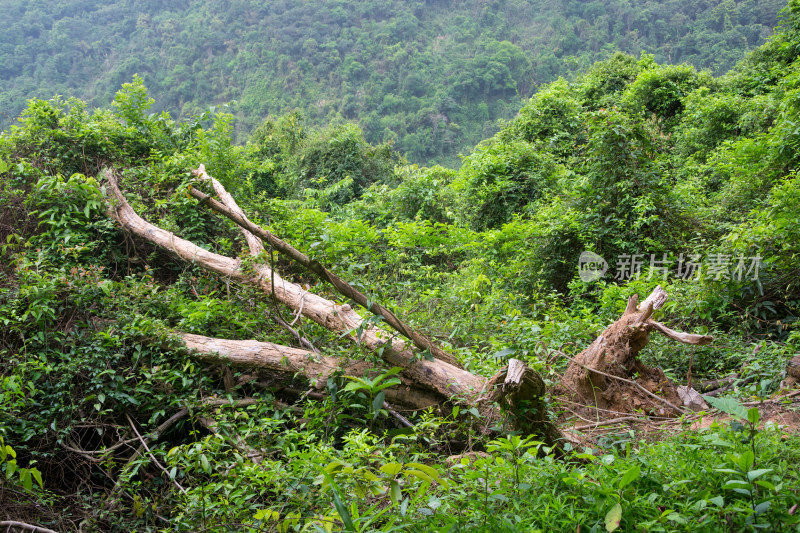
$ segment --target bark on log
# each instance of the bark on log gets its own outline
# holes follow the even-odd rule
[[[245,214],[238,205],[235,200],[219,181],[207,174],[204,164],[202,164],[192,172],[196,176],[205,181],[209,181],[216,194],[220,197],[224,205],[246,220]],[[247,243],[251,256],[256,257],[265,251],[263,244],[260,239],[255,236],[244,228],[241,229]]]
[[[233,340],[207,337],[193,334],[181,333],[180,336],[186,347],[192,351],[197,359],[210,363],[267,370],[274,376],[280,376],[288,381],[298,375],[309,381],[311,385],[320,390],[324,388],[329,377],[340,370],[344,375],[362,377],[372,366],[362,361],[350,361],[344,366],[339,359],[315,354],[309,351],[255,340]],[[406,379],[405,383],[385,390],[387,401],[411,409],[420,410],[441,404],[446,397],[435,393]]]
[[[631,297],[621,318],[608,327],[592,344],[573,359],[561,381],[562,393],[580,403],[623,412],[632,412],[639,409],[663,415],[671,411],[682,412],[680,397],[674,384],[668,380],[661,369],[649,367],[638,361],[637,354],[648,344],[650,331],[658,331],[676,341],[688,344],[703,345],[712,342],[711,336],[678,333],[651,319],[652,314],[668,300],[668,294],[659,286],[641,304],[637,305],[638,296]],[[633,375],[638,375],[637,381],[632,380]],[[657,395],[662,400],[656,400],[652,395]]]
[[[370,365],[364,362],[352,361],[343,366],[337,358],[321,356],[308,351],[254,340],[233,340],[205,337],[200,335],[181,333],[181,337],[186,347],[192,351],[197,359],[205,362],[269,370],[272,376],[281,375],[288,380],[300,375],[322,390],[331,375],[339,369],[343,375],[360,377],[370,370]],[[549,419],[546,398],[546,387],[540,375],[517,359],[512,359],[507,367],[488,380],[474,376],[481,381],[483,394],[478,401],[475,396],[465,403],[471,406],[479,406],[491,423],[500,415],[488,406],[496,401],[512,418],[513,427],[525,433],[538,435],[549,446],[558,445],[562,437],[556,426]],[[421,410],[440,405],[449,400],[460,401],[445,394],[433,392],[406,378],[402,384],[384,389],[388,403],[414,410]]]

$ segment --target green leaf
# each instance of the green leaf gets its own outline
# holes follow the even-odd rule
[[[380,390],[373,400],[372,405],[372,413],[379,413],[383,406],[385,398],[385,393]]]
[[[747,477],[748,481],[752,482],[763,475],[773,471],[773,469],[756,469],[758,470],[747,471]]]
[[[723,488],[728,489],[734,489],[738,488],[747,490],[753,486],[749,483],[741,480],[728,480],[723,486]]]
[[[687,519],[682,515],[676,512],[673,512],[668,515],[667,516],[666,518],[671,521],[680,524],[687,524]]]
[[[622,516],[622,509],[621,504],[617,503],[609,510],[605,516],[605,526],[607,532],[612,532],[616,530],[620,525],[621,520]]]
[[[41,488],[43,487],[43,482],[42,477],[40,471],[36,468],[31,468],[30,470],[31,474]]]
[[[408,463],[404,466],[415,469],[420,470],[425,473],[431,478],[438,481],[440,478],[438,471],[432,467],[421,463],[411,462],[413,463]]]
[[[773,492],[776,492],[776,488],[774,484],[768,481],[764,480],[756,480],[755,484]]]
[[[743,420],[748,420],[748,410],[738,401],[732,398],[718,398],[710,396],[703,396],[707,403],[718,410]]]
[[[352,380],[342,389],[345,391],[352,391],[366,389],[370,389],[370,387],[361,380],[356,378],[348,378]]]
[[[401,488],[398,482],[394,480],[390,482],[390,495],[391,499],[394,504],[398,504],[401,500],[402,496]]]
[[[382,383],[378,386],[373,388],[373,392],[376,391],[382,391],[382,390],[392,386],[401,384],[402,383],[400,379],[396,378],[392,378]]]
[[[396,462],[392,462],[381,466],[379,469],[382,472],[388,475],[393,477],[397,475],[402,469],[402,465]]]
[[[349,511],[343,501],[340,495],[340,489],[329,474],[323,470],[322,474],[326,479],[331,487],[334,499],[334,505],[347,531],[355,532],[355,528]]]
[[[517,350],[514,348],[507,348],[495,353],[492,357],[497,360],[501,359],[505,359],[507,356],[515,354]]]
[[[7,479],[10,479],[11,477],[17,469],[17,465],[16,460],[9,460],[6,464],[6,475]]]
[[[714,504],[718,507],[722,508],[725,504],[724,499],[722,496],[715,496],[717,497],[710,498],[709,501]]]
[[[26,491],[31,491],[32,487],[32,481],[31,474],[30,470],[26,469],[20,469],[20,476],[23,486]]]
[[[202,453],[200,457],[202,469],[208,474],[210,475],[212,471],[211,468],[209,461],[206,455]]]
[[[760,515],[766,512],[770,509],[772,501],[768,500],[762,502],[756,506],[754,510],[756,515]]]
[[[625,473],[619,482],[619,489],[622,489],[640,476],[640,468],[637,464],[625,472]]]
[[[753,407],[747,411],[747,419],[753,426],[757,426],[760,420],[760,415],[759,411],[757,407]]]

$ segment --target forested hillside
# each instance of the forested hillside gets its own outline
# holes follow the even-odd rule
[[[659,63],[688,63],[721,75],[772,32],[782,0],[635,1],[625,0],[553,0],[385,1],[176,1],[172,2],[75,0],[54,2],[10,0],[0,4],[0,20],[4,28],[0,36],[0,127],[8,127],[31,97],[76,96],[95,106],[107,106],[120,86],[138,72],[156,100],[155,111],[166,110],[179,119],[199,114],[212,105],[235,102],[236,137],[240,142],[263,118],[300,108],[311,124],[317,126],[337,120],[357,121],[371,143],[394,141],[394,147],[415,163],[456,162],[455,156],[496,131],[495,120],[512,118],[524,100],[543,84],[581,71],[617,50],[637,55],[643,50],[653,54]]]
[[[70,532],[564,531],[800,531],[800,226],[800,0],[789,0],[776,32],[724,75],[660,61],[655,55],[615,53],[566,79],[542,85],[498,130],[467,153],[459,167],[409,165],[390,143],[374,142],[353,123],[315,124],[294,111],[263,119],[244,143],[235,142],[236,115],[217,110],[182,119],[160,112],[146,73],[122,84],[107,107],[94,109],[80,99],[31,99],[14,126],[0,136],[0,528],[7,531]]]

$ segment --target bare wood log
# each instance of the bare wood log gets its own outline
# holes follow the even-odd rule
[[[668,294],[659,286],[643,301],[637,305],[638,296],[634,295],[629,300],[622,316],[605,330],[592,344],[572,360],[561,382],[562,394],[584,404],[626,412],[638,409],[661,412],[660,404],[666,405],[676,412],[684,412],[679,406],[681,402],[675,385],[667,379],[662,370],[646,366],[637,360],[637,355],[649,341],[649,332],[657,331],[676,341],[694,345],[708,344],[713,340],[711,336],[680,333],[652,320],[652,314],[668,300]],[[636,373],[639,379],[632,379]]]
[[[240,366],[261,368],[289,374],[300,374],[305,376],[318,388],[324,387],[326,381],[339,367],[339,362],[336,358],[325,357],[306,350],[269,343],[250,340],[232,340],[213,338],[190,334],[180,334],[187,348],[197,351],[205,361]]]
[[[444,399],[472,406],[484,401],[487,380],[440,359],[422,360],[401,340],[391,338],[387,332],[368,324],[346,304],[341,306],[303,289],[295,284],[287,282],[264,265],[255,265],[254,271],[241,268],[240,261],[205,250],[147,222],[136,214],[120,191],[113,171],[106,169],[104,173],[114,200],[109,206],[109,215],[128,231],[175,254],[182,259],[229,278],[260,287],[286,305],[328,329],[351,336],[353,331],[359,330],[358,342],[379,354],[386,365],[404,368],[402,375],[407,381],[393,391],[387,389],[386,400],[394,404],[420,404],[417,391],[426,389],[439,396],[438,404]],[[250,345],[243,353],[230,343],[254,341],[227,341],[219,339],[206,340],[189,337],[189,341],[195,343],[194,348],[208,354],[218,362],[238,361],[242,364],[258,364],[274,368],[277,357],[282,365],[293,357],[304,358],[293,367],[308,374],[323,376],[329,375],[330,369],[322,358],[309,361],[308,352],[290,352],[271,344],[261,353],[262,347],[255,349]],[[521,430],[548,436],[557,435],[559,430],[545,417],[546,409],[541,409],[541,427],[522,424]],[[517,391],[511,404],[539,401],[544,399],[527,398]],[[544,394],[544,388],[526,386],[521,390]],[[257,226],[254,235],[275,238]],[[221,206],[235,217],[231,209]],[[533,370],[527,369],[530,375],[536,374]],[[210,348],[204,351],[202,344]],[[505,396],[502,391],[497,398]],[[427,392],[426,399],[432,396]]]
[[[240,261],[208,251],[167,231],[150,224],[136,214],[120,191],[114,173],[107,169],[105,173],[110,190],[117,202],[109,208],[109,215],[130,232],[173,253],[183,260],[199,265],[205,269],[238,281],[259,286],[268,293],[274,293],[277,299],[292,309],[302,309],[303,315],[330,330],[342,333],[354,338],[351,332],[361,329],[361,333],[356,340],[371,350],[380,353],[383,360],[391,366],[401,366],[409,378],[444,395],[467,399],[476,396],[481,391],[483,383],[480,378],[444,361],[418,360],[414,353],[399,339],[392,340],[388,333],[371,325],[365,325],[361,317],[346,304],[340,306],[331,301],[309,292],[294,284],[286,281],[263,265],[255,265],[255,273],[247,272],[241,268]],[[275,281],[275,286],[270,285],[273,277]]]
[[[305,350],[251,340],[233,340],[213,338],[184,333],[180,335],[187,348],[193,351],[197,358],[207,362],[227,364],[252,368],[262,368],[290,378],[295,375],[299,375],[310,381],[317,390],[324,388],[329,377],[340,369],[344,375],[361,376],[371,367],[367,363],[356,361],[343,365],[339,359],[311,353]],[[449,396],[441,393],[433,395],[429,389],[420,387],[412,381],[405,379],[406,383],[384,390],[388,401],[415,409],[423,409],[440,404]]]
[[[341,368],[338,359],[311,354],[306,351],[253,340],[240,341],[205,337],[198,335],[185,333],[180,336],[198,359],[211,362],[264,368],[289,375],[301,374],[313,382],[324,385],[328,378],[335,370],[340,369],[344,375],[361,375],[369,368],[364,362],[352,362]],[[507,367],[488,380],[475,376],[480,381],[483,395],[478,401],[474,396],[466,400],[453,399],[472,405],[497,402],[514,417],[514,425],[518,430],[539,436],[550,446],[557,445],[562,439],[561,433],[549,419],[546,401],[546,387],[540,375],[517,359],[512,359]],[[440,405],[450,397],[443,391],[436,396],[413,382],[384,389],[387,401],[417,410]],[[411,427],[411,423],[385,403],[385,408],[406,427]],[[487,416],[495,415],[485,409]]]
[[[225,216],[249,232],[269,242],[277,251],[300,264],[331,284],[339,293],[357,303],[372,313],[383,318],[387,324],[410,340],[421,350],[429,350],[433,357],[447,362],[455,366],[459,365],[456,358],[433,343],[426,337],[403,322],[392,312],[379,303],[371,301],[367,296],[325,267],[266,230],[250,222],[244,215],[239,213],[196,189],[190,188],[190,194],[215,211]]]
[[[246,216],[238,205],[235,200],[219,181],[207,174],[205,167],[202,163],[199,167],[191,172],[196,176],[211,183],[214,190],[218,197],[222,200],[223,204],[244,219],[247,220]],[[251,256],[256,257],[265,251],[263,244],[259,238],[255,236],[245,228],[241,228],[244,237],[245,237]]]
[[[193,174],[203,180],[211,183],[215,192],[225,206],[246,220],[246,216],[233,197],[218,180],[209,175],[206,171],[205,167],[202,163],[198,168],[192,171]],[[295,337],[298,343],[319,354],[319,350],[307,339],[299,334],[299,332],[292,327],[295,324],[287,324],[281,317],[277,315],[271,318]],[[251,256],[257,257],[264,253],[265,249],[261,240],[246,229],[241,227],[241,231],[247,243],[249,251]]]

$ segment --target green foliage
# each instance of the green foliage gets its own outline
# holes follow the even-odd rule
[[[643,56],[639,64],[642,69],[631,84],[626,89],[621,98],[625,105],[634,111],[654,116],[662,131],[669,132],[676,125],[684,107],[683,101],[687,94],[701,86],[713,86],[716,80],[707,73],[697,73],[694,68],[686,65],[659,67],[653,64],[652,57]]]
[[[43,486],[41,472],[36,468],[22,468],[18,466],[16,458],[17,456],[15,450],[10,446],[5,444],[2,436],[0,436],[0,468],[5,472],[5,476],[0,479],[0,486],[11,481],[12,486],[17,485],[21,485],[24,490],[30,492],[34,490],[33,480],[35,480],[40,490]]]
[[[797,86],[798,2],[790,2],[779,33],[723,78],[659,62],[706,57],[711,67],[731,64],[735,42],[759,43],[769,2],[655,3],[644,6],[566,2],[555,16],[557,32],[542,31],[555,8],[511,1],[489,5],[331,3],[231,5],[237,16],[208,7],[146,7],[132,23],[123,13],[117,28],[140,45],[157,41],[171,67],[122,85],[109,111],[93,111],[76,99],[31,100],[17,125],[0,137],[0,465],[5,474],[0,504],[51,528],[132,531],[576,531],[750,530],[795,528],[800,442],[741,400],[764,400],[776,392],[788,359],[797,353],[798,277]],[[108,217],[100,168],[115,166],[128,200],[143,217],[182,237],[251,265],[238,228],[206,211],[184,193],[189,185],[209,191],[189,173],[201,163],[232,192],[250,217],[347,278],[451,350],[472,372],[491,376],[511,357],[520,358],[555,385],[567,362],[623,311],[627,298],[663,285],[671,297],[656,319],[716,338],[710,346],[684,347],[654,335],[641,360],[660,366],[677,382],[739,374],[732,396],[708,402],[734,419],[655,441],[634,429],[596,439],[596,449],[567,449],[564,458],[527,436],[500,432],[492,441],[475,432],[482,413],[459,405],[409,415],[410,429],[385,407],[388,387],[398,384],[397,367],[310,384],[300,373],[282,383],[239,370],[201,364],[171,337],[173,330],[291,345],[296,339],[264,317],[282,316],[328,355],[360,360],[362,351],[313,323],[289,316],[267,297],[123,235]],[[534,85],[555,77],[558,62],[577,72],[593,57],[609,57],[580,75],[544,86],[500,132],[463,157],[461,168],[407,166],[394,147],[435,159],[492,133],[476,124],[511,114]],[[761,257],[759,276],[738,280],[729,272],[681,280],[674,267],[664,277],[648,266],[649,253],[676,261],[679,254]],[[227,97],[242,95],[241,107],[199,113],[193,90],[203,97],[247,65],[249,85],[230,78]],[[35,7],[20,11],[30,33],[70,43],[69,9],[38,26],[29,19]],[[257,32],[262,20],[287,29],[262,47],[226,43],[221,32]],[[585,249],[601,254],[611,265],[604,278],[589,282],[576,277],[578,258]],[[329,289],[276,257],[272,263],[282,275],[328,297]],[[61,51],[36,71],[82,72],[80,58]],[[316,105],[263,120],[245,147],[232,142],[267,109],[278,114],[312,100]],[[643,268],[628,279],[614,278],[619,254],[642,254]],[[653,42],[654,56],[611,55],[604,36],[626,49]],[[113,75],[117,85],[130,79],[136,64],[122,63]],[[150,112],[181,104],[184,120]],[[103,41],[86,39],[76,50],[91,56]],[[0,70],[14,68],[1,45]],[[131,456],[139,443],[137,429],[150,450]],[[21,37],[13,25],[0,43]],[[319,10],[319,24],[302,17]],[[92,17],[107,12],[85,4]],[[150,100],[144,78],[159,98]],[[707,45],[722,34],[727,44]]]
[[[383,183],[391,181],[394,165],[399,160],[389,145],[384,144],[374,147],[369,145],[364,138],[362,131],[356,125],[348,124],[340,126],[335,126],[313,132],[297,147],[288,174],[293,177],[283,186],[289,196],[297,196],[310,189],[320,190],[321,194],[317,197],[319,207],[326,209],[345,204],[359,197],[365,189],[374,183]]]
[[[456,156],[494,132],[496,119],[509,119],[537,88],[562,76],[571,76],[618,51],[637,54],[648,49],[660,63],[688,63],[722,74],[748,51],[762,43],[776,24],[782,0],[736,2],[716,0],[697,6],[677,0],[660,0],[643,5],[620,1],[544,3],[511,1],[487,5],[475,0],[455,4],[439,0],[411,3],[402,1],[349,3],[314,1],[263,4],[214,2],[179,4],[141,3],[133,10],[122,1],[64,0],[46,5],[15,0],[0,5],[0,16],[9,26],[0,38],[0,75],[5,82],[0,93],[0,127],[7,128],[31,98],[61,94],[78,96],[99,107],[115,103],[129,126],[140,127],[148,120],[149,101],[139,89],[114,97],[118,88],[133,78],[132,90],[144,79],[155,98],[151,109],[185,119],[198,115],[210,104],[236,101],[237,140],[243,140],[268,114],[279,115],[300,107],[317,128],[339,118],[360,123],[370,144],[394,140],[395,146],[415,163],[456,163]],[[597,95],[619,82],[612,76],[598,75]],[[793,15],[787,18],[786,32],[795,32]],[[794,50],[787,46],[783,54],[790,58]],[[65,175],[87,170],[70,168]]]
[[[551,158],[541,154],[529,143],[516,141],[508,143],[480,145],[471,155],[466,158],[452,186],[458,196],[456,202],[457,220],[475,230],[492,229],[510,221],[514,214],[521,214],[527,206],[533,207],[563,170]]]

